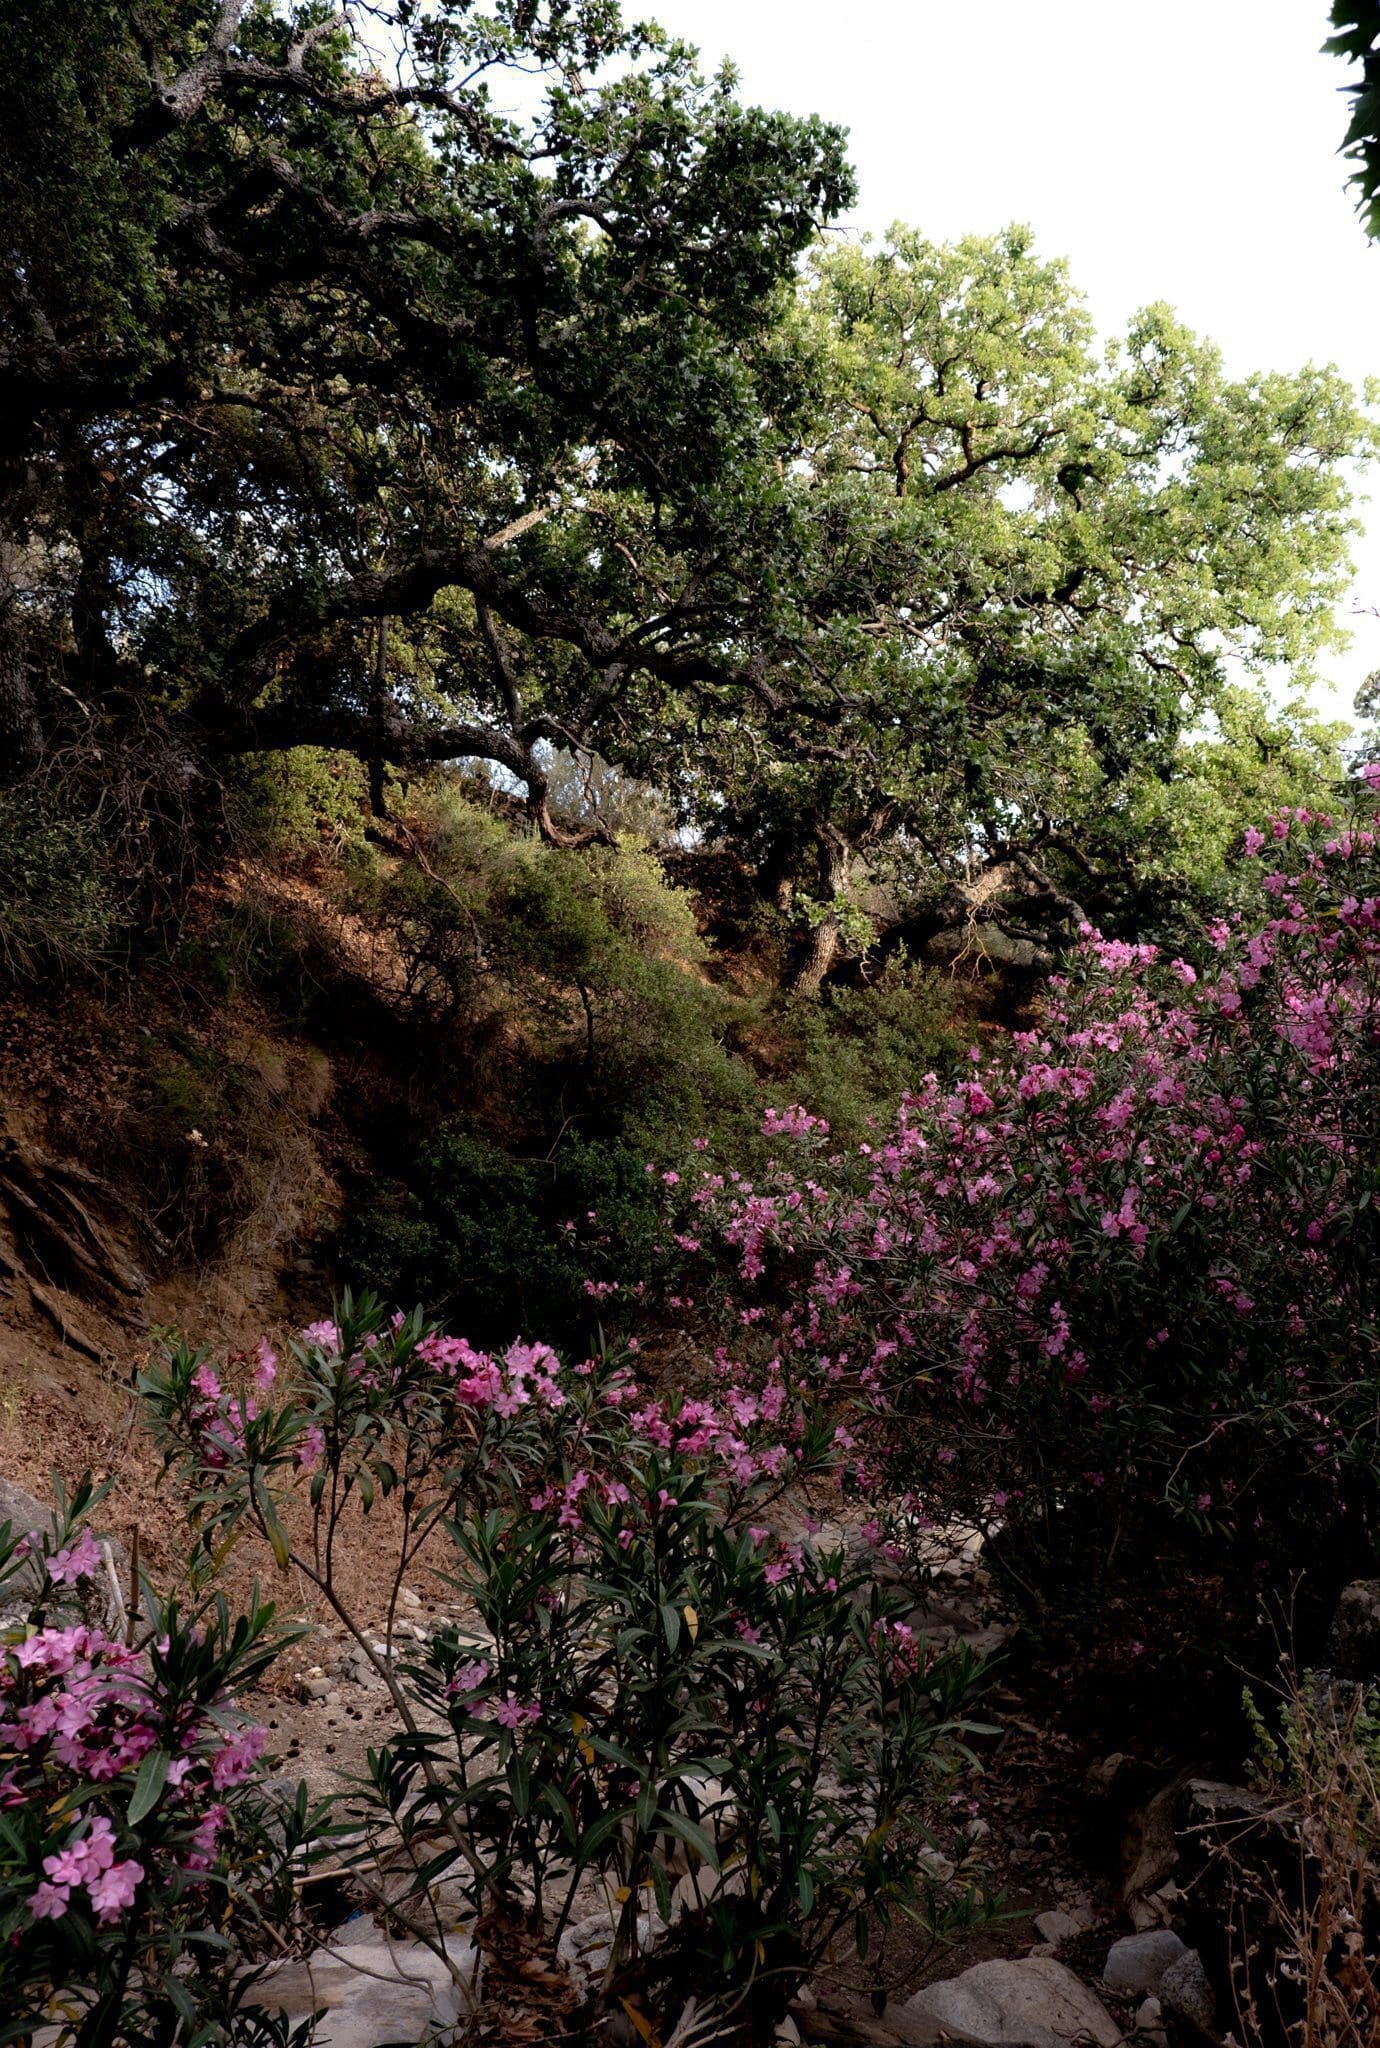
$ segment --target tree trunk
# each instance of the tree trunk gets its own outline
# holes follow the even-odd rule
[[[384,756],[384,732],[387,692],[387,657],[389,618],[385,615],[379,618],[375,649],[370,706],[370,717],[372,729],[372,749],[367,763],[371,814],[378,819],[387,819],[389,815],[386,790],[386,764]]]
[[[0,615],[0,785],[16,781],[37,762],[42,752],[43,736],[23,641],[11,621]]]
[[[819,858],[819,900],[826,906],[825,913],[811,929],[787,979],[787,991],[808,1000],[816,1000],[839,952],[841,934],[839,918],[833,907],[846,892],[852,869],[852,849],[835,829],[827,825],[817,825],[816,836]]]
[[[810,929],[803,951],[793,966],[787,982],[789,992],[806,1000],[816,1000],[837,956],[839,945],[839,929],[837,917],[831,912]]]

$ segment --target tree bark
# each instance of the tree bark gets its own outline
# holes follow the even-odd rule
[[[817,1000],[824,982],[838,957],[841,935],[840,919],[833,907],[847,890],[852,864],[852,848],[832,826],[816,826],[816,840],[819,857],[819,898],[826,906],[825,914],[812,926],[786,980],[787,991],[806,1000]]]
[[[839,927],[837,917],[831,911],[811,929],[803,951],[797,959],[787,980],[788,992],[810,1002],[818,999],[822,986],[836,959],[839,946]]]
[[[367,763],[371,815],[377,819],[386,819],[388,815],[384,745],[385,717],[387,690],[387,650],[389,621],[386,614],[378,619],[370,708],[370,716],[373,729],[371,752]]]
[[[0,786],[17,781],[38,761],[43,749],[43,735],[25,647],[12,619],[0,612]]]

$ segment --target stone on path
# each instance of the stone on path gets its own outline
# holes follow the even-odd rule
[[[975,1965],[958,1977],[933,1984],[909,1999],[901,2009],[907,2022],[907,2038],[923,2044],[957,2040],[989,2048],[1120,2048],[1123,2033],[1099,1999],[1065,1965],[1045,1957],[995,1961]]]
[[[1086,1930],[1086,1919],[1061,1909],[1052,1909],[1036,1915],[1033,1922],[1034,1929],[1041,1942],[1056,1946],[1074,1940]]]
[[[1104,1966],[1103,1985],[1109,1992],[1124,1998],[1141,1998],[1158,1992],[1160,1982],[1167,1970],[1188,1952],[1186,1945],[1176,1933],[1169,1929],[1161,1928],[1124,1937],[1114,1942]]]
[[[1157,1990],[1157,1995],[1164,2009],[1207,2040],[1217,2041],[1216,2002],[1212,1986],[1197,1950],[1188,1950],[1164,1973]]]
[[[612,1952],[615,1928],[621,1915],[617,1906],[601,1908],[566,1928],[558,1945],[557,1961],[569,1976],[577,1992],[583,1996],[596,1987],[603,1976]],[[636,1937],[638,1952],[645,1952],[665,1933],[665,1926],[658,1916],[641,1913],[637,1916]]]
[[[1146,1997],[1137,2011],[1134,2022],[1134,2033],[1151,2044],[1151,2048],[1167,2048],[1168,2034],[1164,2023],[1163,2010],[1157,1997]]]
[[[369,1921],[361,1919],[303,1961],[274,1964],[254,1988],[252,2001],[268,2009],[279,2007],[294,2021],[326,2008],[313,2039],[315,2048],[384,2048],[384,2044],[429,2039],[460,2030],[477,2005],[478,1956],[472,1944],[462,1936],[447,1937],[446,1951],[462,1973],[459,1985],[448,1967],[429,1947],[414,1941],[391,1941]]]

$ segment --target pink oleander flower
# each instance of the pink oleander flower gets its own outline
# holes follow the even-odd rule
[[[60,1852],[44,1859],[45,1874],[55,1884],[70,1886],[89,1882],[91,1878],[110,1868],[114,1860],[114,1830],[108,1818],[99,1815],[94,1817],[85,1836],[70,1842]]]
[[[492,1667],[489,1658],[479,1658],[468,1662],[458,1668],[446,1687],[447,1694],[452,1697],[464,1697],[475,1694],[491,1675]]]
[[[221,1803],[210,1807],[192,1833],[192,1845],[183,1860],[183,1870],[194,1876],[209,1871],[214,1863],[218,1838],[228,1816],[228,1809]]]
[[[802,1137],[814,1133],[825,1137],[831,1128],[825,1119],[812,1115],[801,1104],[793,1104],[783,1110],[768,1108],[764,1115],[762,1129],[765,1136],[789,1136]]]
[[[203,1401],[213,1404],[220,1400],[222,1392],[222,1386],[219,1377],[208,1362],[203,1361],[196,1369],[192,1376],[191,1384]]]
[[[323,1455],[325,1447],[325,1437],[323,1429],[317,1425],[311,1425],[304,1431],[297,1448],[296,1459],[298,1466],[305,1470],[314,1467]]]
[[[91,1576],[101,1567],[102,1557],[100,1546],[88,1528],[84,1529],[75,1544],[58,1552],[46,1561],[47,1576],[52,1583],[74,1585]]]
[[[509,1695],[493,1704],[492,1717],[499,1725],[511,1730],[537,1723],[541,1717],[540,1707],[534,1703],[521,1703]]]
[[[211,1759],[209,1767],[212,1784],[219,1791],[243,1782],[248,1778],[263,1752],[268,1732],[264,1727],[250,1727],[226,1741]]]
[[[143,1865],[133,1858],[115,1864],[86,1885],[100,1924],[107,1925],[118,1919],[134,1902],[137,1889],[145,1874]]]

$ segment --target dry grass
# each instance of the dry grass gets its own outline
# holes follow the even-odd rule
[[[1376,2048],[1380,2040],[1380,1699],[1365,1689],[1286,1669],[1278,1715],[1272,1723],[1256,1713],[1261,1786],[1279,1799],[1263,1853],[1259,1831],[1229,1850],[1237,1909],[1233,1985],[1243,2048],[1278,2040],[1293,2048]]]

